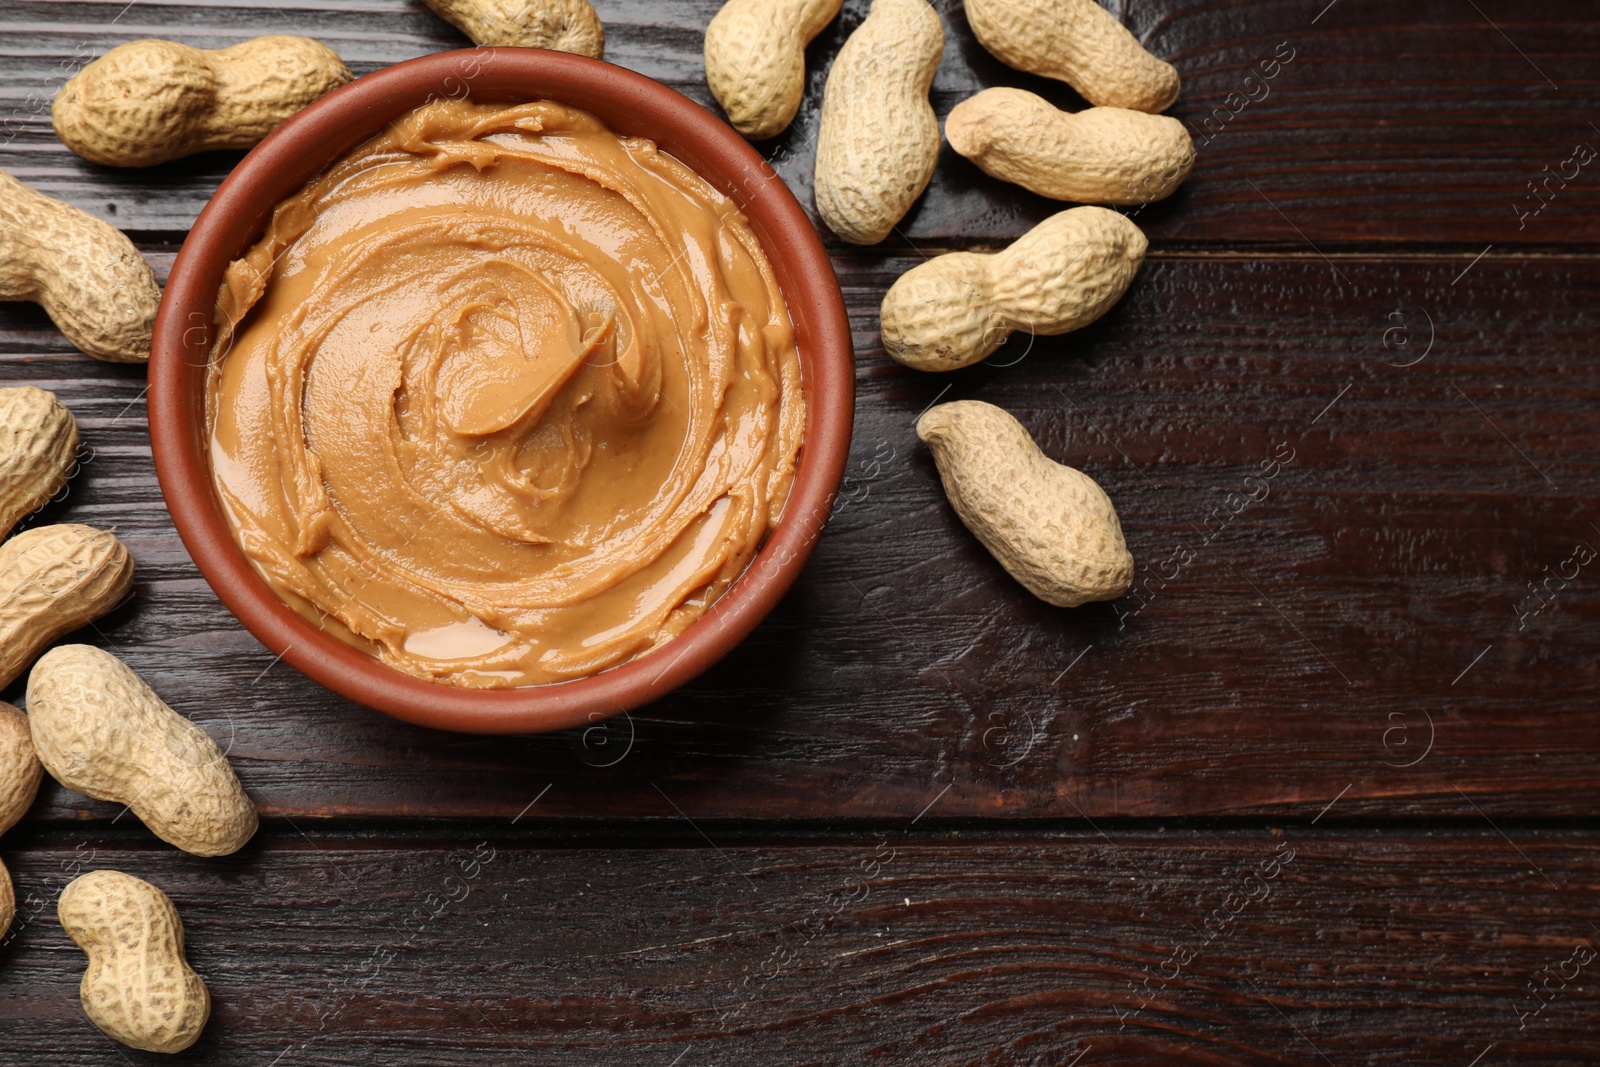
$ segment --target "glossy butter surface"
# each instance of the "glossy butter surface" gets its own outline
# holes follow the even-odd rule
[[[735,204],[647,140],[619,137],[585,112],[548,102],[505,107],[443,100],[410,114],[279,206],[259,244],[230,267],[217,306],[219,330],[207,395],[213,479],[242,548],[271,585],[303,615],[415,675],[471,686],[519,686],[576,678],[625,662],[681,634],[744,569],[783,507],[801,444],[803,405],[793,327],[768,261]]]

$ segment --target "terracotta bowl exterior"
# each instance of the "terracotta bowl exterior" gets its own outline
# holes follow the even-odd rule
[[[854,404],[853,358],[847,314],[832,266],[811,222],[783,182],[742,137],[698,104],[660,83],[611,64],[558,52],[509,48],[461,50],[410,60],[359,78],[297,114],[253,149],[228,176],[203,210],[177,257],[161,302],[150,362],[149,422],[156,470],[174,525],[199,569],[228,609],[269,649],[325,687],[396,718],[438,729],[479,733],[540,732],[590,723],[657,699],[706,670],[755,628],[795,581],[827,518],[847,459]],[[226,267],[258,239],[274,206],[383,126],[431,99],[468,96],[482,102],[520,102],[546,98],[588,110],[621,134],[650,138],[740,205],[771,260],[797,331],[806,404],[805,436],[797,474],[781,520],[746,573],[679,639],[621,666],[583,679],[517,689],[477,690],[423,680],[396,670],[310,624],[273,594],[237,546],[212,487],[205,444],[204,393],[216,295]]]

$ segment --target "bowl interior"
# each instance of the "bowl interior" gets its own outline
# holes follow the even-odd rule
[[[753,629],[793,583],[828,517],[847,457],[853,412],[853,362],[848,319],[833,268],[808,217],[779,177],[735,131],[676,91],[623,68],[576,55],[528,49],[470,49],[413,59],[357,79],[297,114],[252,150],[218,189],[191,231],[174,264],[157,319],[150,368],[150,429],[157,474],[177,530],[200,570],[228,608],[268,648],[327,688],[398,718],[442,729],[487,733],[533,732],[571,727],[628,710],[663,695],[706,669]],[[226,266],[257,241],[274,206],[350,150],[418,106],[442,96],[508,103],[547,98],[590,111],[620,134],[650,138],[740,205],[772,263],[796,330],[806,405],[804,438],[797,473],[780,522],[746,571],[705,615],[672,642],[623,665],[583,679],[517,689],[475,690],[411,677],[319,630],[278,599],[235,543],[212,487],[204,437],[204,395],[216,297]]]

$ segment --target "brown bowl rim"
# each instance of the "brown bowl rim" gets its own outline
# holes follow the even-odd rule
[[[796,579],[827,519],[847,460],[854,408],[854,364],[848,315],[831,262],[809,217],[779,176],[739,134],[690,98],[636,72],[586,57],[535,49],[487,48],[437,53],[399,63],[355,79],[296,114],[261,142],[232,170],[203,209],[174,262],[156,319],[150,364],[149,425],[156,472],[177,532],[200,571],[228,609],[273,653],[328,689],[401,720],[438,729],[478,733],[544,732],[594,722],[655,700],[696,677],[732,649],[767,615]],[[472,689],[412,677],[316,628],[286,605],[260,578],[234,541],[211,485],[203,431],[203,368],[209,357],[214,300],[226,266],[257,239],[273,206],[395,118],[431,97],[466,95],[492,103],[547,98],[589,110],[622,134],[648,137],[740,204],[774,266],[800,341],[806,419],[801,458],[784,513],[752,564],[707,613],[671,643],[617,667],[582,679],[516,689]]]

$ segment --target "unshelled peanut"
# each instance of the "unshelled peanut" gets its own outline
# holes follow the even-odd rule
[[[1039,96],[1021,89],[999,87],[984,90],[958,104],[946,119],[945,134],[952,147],[991,176],[1018,184],[1045,197],[1089,204],[1142,204],[1166,199],[1188,176],[1196,159],[1192,139],[1183,123],[1171,117],[1112,107],[1096,107],[1075,113],[1060,111]]]
[[[7,534],[19,520],[36,510],[62,489],[74,467],[79,439],[75,418],[53,393],[30,386],[0,388],[0,538]]]
[[[924,0],[874,0],[869,14],[842,47],[827,78],[821,115],[814,181],[817,209],[828,226],[841,238],[854,244],[874,244],[886,238],[929,184],[936,165],[940,143],[939,125],[927,96],[942,54],[944,36],[939,16]]]
[[[881,331],[885,349],[894,359],[920,370],[947,371],[969,366],[994,352],[1018,329],[1042,336],[1060,335],[1090,324],[1108,311],[1127,290],[1142,263],[1149,242],[1137,226],[1122,215],[1105,208],[1088,206],[1070,209],[1051,216],[998,254],[959,252],[936,257],[903,274],[889,290],[881,306]]]
[[[42,776],[42,768],[34,752],[27,719],[20,710],[8,704],[0,703],[0,834],[4,834],[20,820],[34,801]],[[12,883],[4,864],[0,862],[0,938],[7,932],[15,914],[15,898]]]
[[[429,7],[456,27],[477,45],[542,48],[601,58],[604,51],[604,33],[603,24],[588,0],[425,0]]]
[[[23,712],[9,704],[0,702],[0,834],[4,834],[18,823],[33,802],[42,779],[43,769],[33,747],[29,722]]]
[[[203,981],[187,962],[182,921],[172,901],[157,886],[118,871],[95,870],[78,877],[61,892],[56,913],[65,932],[88,956],[88,966],[80,985],[80,998],[85,1015],[106,1035],[126,1046],[150,1052],[175,1053],[188,1048],[198,1039],[210,1016],[210,995]]]
[[[708,85],[735,128],[751,139],[773,138],[791,124],[802,101],[805,87],[805,48],[838,13],[843,0],[728,0],[706,28],[704,59]]]
[[[1014,68],[1067,82],[1093,105],[1117,107],[1153,113],[1163,111],[1175,101],[1180,87],[1177,69],[1149,53],[1132,33],[1096,0],[965,0],[965,11],[975,37],[990,53]]]
[[[217,50],[199,49],[168,40],[146,39],[119,45],[92,62],[65,83],[52,105],[52,121],[58,138],[75,153],[97,164],[122,167],[150,166],[208,150],[250,148],[305,106],[350,80],[352,75],[335,52],[313,39],[294,36],[265,36]]]
[[[218,856],[238,851],[256,832],[259,817],[220,748],[205,731],[167,706],[136,673],[109,652],[87,645],[62,645],[47,652],[31,670],[27,688],[27,705],[35,748],[44,767],[62,785],[93,798],[124,804],[158,837],[194,855]]]
[[[41,526],[24,531],[0,545],[0,689],[14,681],[42,651],[61,635],[88,624],[118,606],[131,594],[134,568],[131,556],[113,534],[77,524]]]
[[[112,362],[143,362],[149,359],[152,329],[161,294],[152,270],[123,232],[75,207],[36,192],[0,170],[0,300],[22,300],[40,304],[70,342],[86,354]]]
[[[916,433],[929,445],[947,495],[959,518],[1010,574],[1037,597],[1057,606],[1069,607],[1118,597],[1132,584],[1133,566],[1113,505],[1102,489],[1086,474],[1048,459],[1019,421],[999,407],[967,399],[935,406],[920,417]]]

